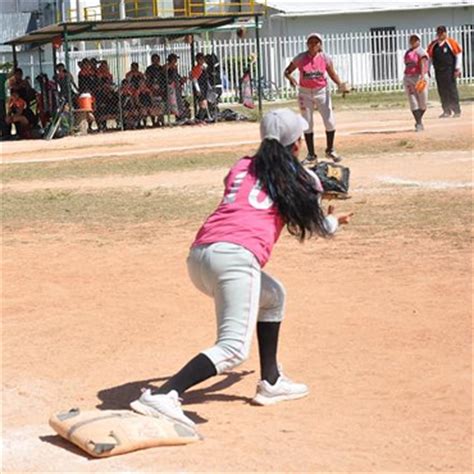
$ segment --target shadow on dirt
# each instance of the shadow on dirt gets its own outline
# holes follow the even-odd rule
[[[246,376],[253,373],[253,371],[240,371],[238,372],[232,372],[216,377],[217,381],[213,384],[202,388],[195,389],[185,393],[184,398],[183,405],[206,403],[212,401],[238,401],[247,403],[251,401],[250,398],[221,392],[237,383]],[[129,403],[139,397],[142,388],[155,388],[165,381],[170,377],[162,377],[131,382],[101,390],[96,394],[101,402],[95,407],[104,410],[108,410],[129,409]],[[196,412],[185,410],[186,415],[198,424],[207,422],[207,420],[199,416]]]

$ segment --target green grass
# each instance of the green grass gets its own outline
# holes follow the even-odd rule
[[[366,109],[380,109],[403,108],[407,107],[407,99],[404,91],[372,92],[354,91],[343,98],[339,93],[332,96],[334,107],[339,110]],[[298,111],[298,105],[296,100],[287,100],[289,101],[269,102],[264,103],[263,108],[263,112],[284,106]],[[469,102],[474,100],[474,84],[463,84],[458,87],[461,101]],[[439,101],[439,97],[435,86],[432,84],[429,90],[429,101]],[[257,110],[251,111],[247,111],[241,106],[244,114],[248,116],[253,120],[257,120],[258,114]]]
[[[69,178],[94,177],[118,175],[128,176],[135,175],[149,175],[164,171],[178,171],[194,169],[212,169],[231,166],[240,156],[237,151],[225,153],[220,152],[201,154],[196,153],[163,155],[147,156],[137,156],[130,158],[117,158],[111,157],[94,159],[93,163],[89,160],[78,160],[37,163],[10,164],[2,166],[0,175],[2,182],[40,180],[53,180]]]
[[[83,192],[42,190],[27,193],[5,192],[3,196],[3,220],[4,230],[14,232],[17,228],[61,224],[78,224],[91,228],[98,226],[112,230],[138,224],[159,223],[165,228],[177,221],[185,225],[198,225],[218,204],[221,195],[198,190],[192,191],[179,189],[167,191],[159,190],[145,192],[133,190],[121,191]],[[401,234],[413,239],[426,238],[451,241],[463,245],[469,245],[472,219],[472,194],[467,190],[425,191],[408,188],[390,187],[387,192],[380,195],[356,196],[351,200],[343,203],[336,203],[339,212],[354,211],[355,215],[351,228],[355,235],[364,238],[375,238]],[[455,213],[451,210],[455,201]]]
[[[84,192],[42,190],[27,193],[7,192],[3,194],[3,210],[2,221],[6,230],[11,227],[30,226],[36,223],[79,223],[89,225],[101,224],[107,226],[142,223],[154,221],[191,220],[201,220],[215,207],[219,200],[219,196],[196,192],[183,191],[179,192],[151,191],[142,192],[136,191],[106,191],[94,193]]]

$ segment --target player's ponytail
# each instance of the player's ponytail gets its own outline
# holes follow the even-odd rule
[[[276,139],[266,138],[262,142],[253,160],[253,167],[255,175],[276,206],[290,233],[302,241],[314,234],[325,237],[330,234],[325,226],[325,218],[320,201],[320,196],[316,189],[314,180],[311,176],[303,167],[297,158],[291,153],[292,145],[285,147]]]

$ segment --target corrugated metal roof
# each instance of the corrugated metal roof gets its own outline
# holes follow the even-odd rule
[[[104,39],[135,38],[153,36],[168,36],[191,33],[215,29],[222,26],[234,23],[241,17],[245,17],[249,15],[237,15],[227,16],[223,15],[213,16],[208,15],[200,17],[141,18],[137,19],[97,21],[87,21],[55,24],[33,31],[26,35],[9,40],[4,43],[10,45],[33,44],[45,44],[51,42],[56,36],[62,36],[66,27],[70,41],[80,41]]]
[[[460,7],[472,6],[472,0],[398,0],[394,1],[390,0],[375,1],[357,0],[348,1],[344,0],[321,1],[309,0],[267,0],[267,6],[290,16],[322,15],[388,11],[409,10],[433,8]]]

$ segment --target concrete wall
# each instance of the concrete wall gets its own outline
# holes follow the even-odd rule
[[[398,30],[405,29],[417,29],[435,27],[441,24],[448,26],[468,25],[474,23],[474,7],[447,8],[388,12],[374,12],[368,13],[301,17],[278,17],[273,15],[270,19],[266,19],[263,34],[269,36],[279,35],[284,36],[293,36],[305,35],[314,31],[324,34],[336,33],[367,32],[372,28],[383,27],[394,27]]]

